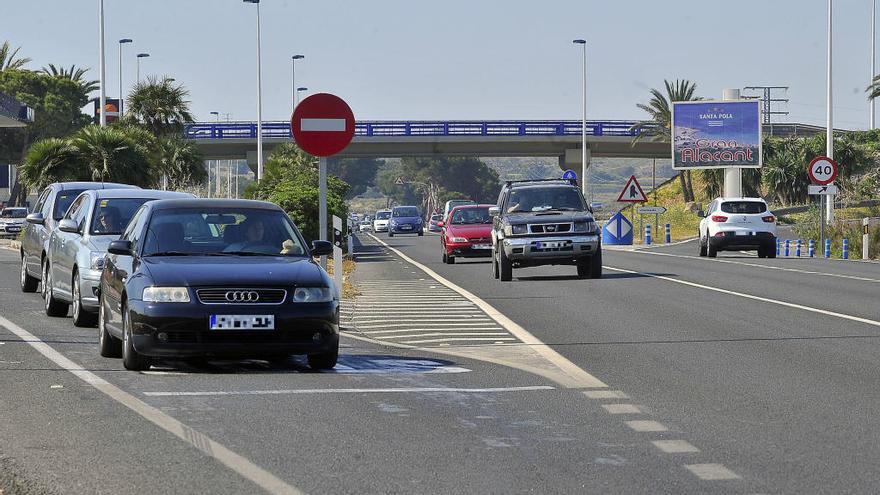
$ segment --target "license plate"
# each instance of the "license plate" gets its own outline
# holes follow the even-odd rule
[[[751,232],[743,231],[737,231],[735,235],[740,236],[747,236],[751,235]]]
[[[492,246],[488,244],[474,244],[471,249],[482,250],[487,250],[492,249]]]
[[[20,227],[18,226],[7,226],[6,229],[9,232],[18,232],[20,231]]]
[[[548,242],[537,242],[537,249],[550,249],[559,248],[563,247],[565,243],[562,241],[552,241]]]
[[[274,315],[210,315],[210,330],[270,330],[274,329]]]
[[[412,226],[407,224],[406,225],[402,225],[401,228],[404,230],[408,230],[412,229]]]

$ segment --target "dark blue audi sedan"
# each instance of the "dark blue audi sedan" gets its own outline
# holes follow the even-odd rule
[[[297,228],[282,209],[271,203],[243,200],[181,199],[147,202],[136,213],[120,238],[110,244],[101,276],[98,317],[100,354],[105,357],[122,357],[125,369],[147,370],[155,358],[211,356],[224,357],[254,357],[282,361],[292,354],[306,354],[313,369],[328,369],[336,366],[339,342],[337,290],[328,274],[314,261],[313,256],[331,254],[333,245],[325,241],[315,241],[308,247]]]
[[[388,228],[389,237],[393,237],[396,234],[416,234],[420,236],[424,235],[424,227],[422,218],[416,206],[398,206],[392,208],[391,217],[389,221]]]

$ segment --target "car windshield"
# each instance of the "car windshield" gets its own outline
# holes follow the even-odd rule
[[[301,236],[285,213],[270,209],[205,207],[154,211],[145,236],[144,256],[226,255],[231,256],[304,256],[308,254]]]
[[[392,213],[392,216],[396,218],[403,217],[418,217],[419,215],[418,210],[414,207],[403,207],[399,208],[395,208]]]
[[[25,218],[27,214],[27,210],[23,208],[19,209],[20,208],[9,208],[3,210],[0,214],[0,218]]]
[[[150,199],[144,198],[113,198],[109,199],[100,199],[97,203],[95,207],[90,228],[90,234],[95,235],[121,235],[123,231],[138,208]]]
[[[722,212],[733,214],[757,214],[764,213],[767,209],[765,203],[760,201],[729,201],[721,203],[721,208]]]
[[[510,194],[506,208],[509,213],[518,212],[568,211],[584,211],[586,207],[579,190],[569,187],[545,187],[541,188],[530,188],[514,189]]]
[[[54,209],[53,220],[61,220],[77,196],[82,193],[85,189],[77,189],[75,190],[69,190],[59,191],[56,196]]]
[[[454,210],[452,215],[451,224],[487,224],[492,223],[492,219],[490,215],[487,207],[483,208],[463,208]]]
[[[391,214],[391,212],[385,211],[381,212],[376,213],[376,219],[379,220],[386,220],[390,218]]]

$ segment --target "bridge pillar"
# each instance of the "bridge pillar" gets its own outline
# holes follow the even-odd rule
[[[559,156],[559,165],[562,170],[573,169],[580,175],[580,171],[582,159],[582,153],[580,148],[573,149],[565,149],[565,155]],[[589,169],[591,161],[591,151],[589,146],[586,153],[587,166]]]

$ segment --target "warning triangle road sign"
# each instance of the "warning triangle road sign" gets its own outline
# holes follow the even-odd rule
[[[629,179],[620,194],[617,200],[619,202],[625,202],[638,203],[647,202],[647,198],[635,176],[633,174]]]

